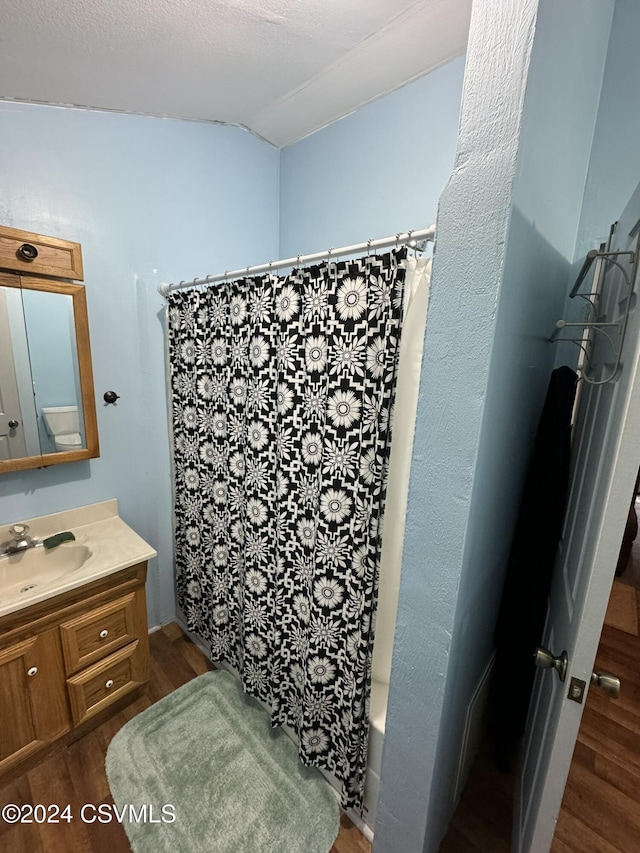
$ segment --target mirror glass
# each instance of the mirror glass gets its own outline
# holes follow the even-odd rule
[[[0,274],[0,472],[90,458],[98,455],[95,413],[84,286],[66,282]]]

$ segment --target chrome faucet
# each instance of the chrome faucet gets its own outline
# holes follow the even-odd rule
[[[25,524],[15,524],[9,528],[9,532],[12,538],[0,544],[0,557],[13,555],[41,545],[41,541],[33,539],[29,534],[29,526]]]

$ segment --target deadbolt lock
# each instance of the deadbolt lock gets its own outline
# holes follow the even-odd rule
[[[593,672],[590,681],[591,685],[598,686],[613,698],[619,698],[620,695],[621,685],[619,678],[612,674],[607,672]],[[568,693],[568,698],[582,705],[586,688],[586,681],[573,677],[571,677]]]
[[[568,693],[568,698],[582,705],[586,688],[586,682],[575,677],[571,677]]]

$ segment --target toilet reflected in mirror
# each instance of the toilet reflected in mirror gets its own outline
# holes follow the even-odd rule
[[[78,450],[83,447],[83,440],[80,431],[80,420],[77,406],[60,406],[58,407],[43,407],[41,411],[47,437],[53,446],[51,452],[62,452]]]

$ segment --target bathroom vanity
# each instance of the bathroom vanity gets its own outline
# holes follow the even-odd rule
[[[51,748],[75,740],[139,694],[149,677],[149,654],[145,594],[147,562],[156,552],[119,518],[115,500],[27,521],[33,536],[46,537],[63,530],[72,532],[76,540],[62,543],[49,551],[41,547],[0,559],[0,776],[0,786],[38,760]],[[0,527],[0,541],[6,540],[8,527]]]

